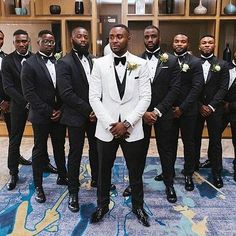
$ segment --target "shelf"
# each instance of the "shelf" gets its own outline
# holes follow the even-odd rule
[[[232,16],[236,16],[236,0],[231,0],[231,4],[232,3],[230,6],[230,0],[222,0],[221,3],[221,15],[230,16],[228,17]]]
[[[5,0],[4,3],[4,8],[5,16],[11,16],[24,17],[29,16],[31,15],[30,8],[31,1],[29,0],[21,0],[21,7],[14,8],[16,7],[14,3],[16,1],[12,0]]]
[[[185,13],[185,9],[186,5],[185,0],[177,0],[179,1],[173,0],[159,0],[158,2],[159,14],[157,15],[167,15],[172,17],[172,15],[184,15]]]
[[[190,1],[189,12],[190,10],[189,15],[194,16],[198,15],[205,16],[216,15],[216,0],[202,0],[202,6],[203,7],[199,8],[199,0],[192,0]],[[206,11],[206,13],[202,14],[200,14],[204,12],[204,8]],[[203,12],[202,10],[203,8]]]
[[[153,6],[153,2],[152,0],[148,1],[142,0],[137,0],[135,1],[128,1],[128,14],[145,15],[153,15],[154,13]]]

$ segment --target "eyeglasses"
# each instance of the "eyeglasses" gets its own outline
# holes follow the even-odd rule
[[[47,46],[50,45],[54,46],[55,45],[55,41],[53,40],[41,40],[41,42],[42,44]]]

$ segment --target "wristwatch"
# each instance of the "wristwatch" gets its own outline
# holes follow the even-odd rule
[[[128,129],[131,125],[127,120],[124,120],[123,122],[124,126]]]

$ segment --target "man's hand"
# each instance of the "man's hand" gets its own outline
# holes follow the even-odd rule
[[[172,107],[173,114],[174,118],[180,118],[180,117],[182,114],[183,113],[179,107]]]
[[[91,122],[96,122],[97,119],[95,113],[92,111],[89,116],[90,123]]]
[[[200,113],[203,117],[207,117],[210,116],[210,115],[213,111],[212,110],[209,106],[203,105],[202,105],[200,109]]]
[[[157,115],[153,112],[145,112],[143,116],[143,119],[145,123],[151,126],[152,125],[157,121]]]
[[[0,104],[0,108],[4,113],[8,113],[9,111],[10,104],[9,101],[4,101]]]
[[[61,111],[59,110],[53,110],[52,117],[51,115],[51,120],[55,122],[59,120],[61,115]]]
[[[111,128],[110,131],[115,138],[127,138],[129,137],[129,133],[127,132],[127,128],[125,126],[123,122],[118,122],[110,124]]]

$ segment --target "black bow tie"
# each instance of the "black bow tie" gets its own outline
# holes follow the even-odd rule
[[[1,58],[5,57],[5,53],[2,51],[0,51],[0,56]]]
[[[126,57],[114,57],[114,61],[116,66],[120,63],[118,62],[121,62],[123,66],[124,64],[125,66],[126,61]]]
[[[178,59],[180,63],[183,63],[185,58],[185,56],[181,55],[182,56],[178,56]]]
[[[213,58],[213,56],[207,57],[203,57],[201,56],[202,63],[204,63],[206,61],[210,62]]]
[[[82,52],[76,51],[76,53],[80,60],[82,60],[83,56],[87,57],[89,53],[87,52]]]
[[[42,56],[42,58],[46,64],[48,61],[49,60],[54,64],[56,61],[55,57],[53,56],[48,57],[46,56]]]
[[[146,56],[147,54],[148,59],[152,59],[150,58],[154,55],[156,58],[159,58],[160,51],[159,50],[155,52],[153,53],[154,52],[150,52],[146,51]]]

